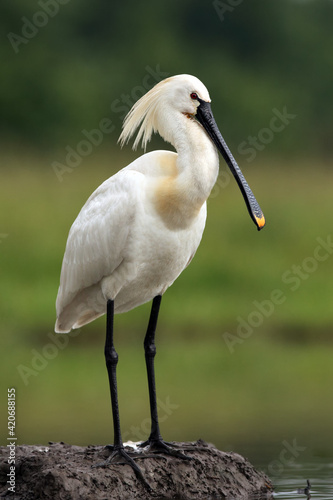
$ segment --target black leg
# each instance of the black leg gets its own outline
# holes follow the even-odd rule
[[[155,337],[156,328],[160,307],[162,296],[158,295],[153,300],[148,326],[144,342],[145,356],[147,371],[151,419],[151,432],[147,441],[144,442],[139,446],[144,447],[149,446],[152,452],[166,453],[173,456],[184,459],[191,459],[179,451],[174,450],[170,447],[179,447],[170,443],[166,443],[162,438],[159,427],[157,406],[156,389],[155,379],[154,360],[156,354]]]
[[[151,418],[151,433],[149,438],[149,442],[159,441],[162,439],[159,427],[157,407],[156,390],[154,366],[154,359],[156,354],[155,337],[156,328],[162,296],[158,295],[153,300],[151,312],[147,330],[144,342],[145,356],[147,371]]]
[[[116,369],[118,361],[118,355],[115,349],[113,339],[114,307],[114,300],[107,300],[107,319],[106,336],[105,349],[104,351],[109,380],[114,430],[114,446],[107,446],[111,453],[107,460],[95,466],[106,466],[115,460],[115,463],[120,463],[130,465],[139,479],[149,491],[151,491],[151,487],[144,478],[140,469],[124,448],[121,435],[120,424],[118,401]],[[122,462],[118,462],[120,458]]]
[[[106,335],[105,348],[104,350],[106,365],[108,373],[111,397],[114,431],[114,449],[118,449],[123,447],[122,437],[121,436],[119,412],[117,387],[116,370],[118,362],[118,355],[114,347],[113,334],[114,305],[114,301],[108,299],[107,306],[107,320]]]

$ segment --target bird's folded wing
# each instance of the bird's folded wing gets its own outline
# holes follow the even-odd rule
[[[125,257],[127,242],[135,216],[139,189],[142,179],[142,174],[133,170],[122,170],[106,181],[92,194],[83,207],[70,230],[63,260],[58,295],[56,303],[57,315],[72,301],[79,292],[98,282],[104,277],[110,275]]]

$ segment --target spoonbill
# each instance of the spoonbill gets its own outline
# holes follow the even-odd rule
[[[116,371],[118,356],[114,346],[113,329],[114,314],[126,312],[152,299],[152,308],[144,341],[149,393],[151,421],[151,432],[148,440],[141,444],[145,451],[164,453],[186,458],[183,452],[162,440],[158,420],[154,368],[155,346],[155,332],[162,296],[191,261],[201,241],[206,219],[206,201],[217,179],[219,166],[218,149],[229,166],[240,188],[250,215],[259,230],[265,225],[265,218],[242,173],[220,133],[212,114],[208,90],[198,78],[184,74],[167,78],[156,85],[135,103],[125,119],[119,141],[123,147],[138,129],[133,149],[141,142],[144,149],[154,132],[158,132],[163,139],[174,147],[176,152],[159,150],[144,154],[100,185],[87,201],[70,229],[62,265],[59,290],[56,302],[57,318],[55,328],[56,333],[67,333],[73,328],[79,328],[106,313],[106,330],[105,357],[110,387],[114,432],[114,444],[106,463],[125,462],[133,468],[137,476],[147,485],[138,466],[124,447],[121,434],[118,403]]]

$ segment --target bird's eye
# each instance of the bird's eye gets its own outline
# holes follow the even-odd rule
[[[190,94],[191,99],[196,100],[194,99],[198,99],[198,97],[197,93],[193,92]]]

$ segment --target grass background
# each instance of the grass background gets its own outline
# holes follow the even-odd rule
[[[332,172],[325,164],[308,161],[300,165],[266,158],[262,154],[252,165],[240,165],[266,216],[267,226],[259,234],[248,216],[243,200],[233,179],[225,186],[218,182],[208,203],[208,220],[202,243],[192,263],[164,296],[157,333],[156,373],[162,432],[166,440],[192,440],[201,438],[214,442],[223,449],[233,449],[241,453],[249,447],[271,443],[268,455],[274,456],[284,439],[295,440],[310,452],[331,453],[333,442],[331,428],[333,401],[331,397],[333,372],[332,357],[333,295],[331,283],[333,256],[312,265],[307,259],[313,256],[319,237],[325,240],[332,234]],[[105,318],[101,318],[63,340],[52,333],[55,319],[55,302],[63,253],[69,228],[88,196],[102,181],[131,160],[136,155],[105,150],[91,155],[59,183],[48,158],[33,153],[3,155],[0,207],[0,250],[2,273],[0,287],[1,348],[0,352],[1,394],[5,406],[7,387],[15,387],[17,400],[17,435],[19,443],[46,443],[51,440],[82,444],[112,442],[113,436],[107,377],[103,355]],[[149,409],[143,350],[142,345],[150,308],[148,304],[126,314],[116,316],[115,339],[119,357],[118,373],[121,420],[124,437],[133,440],[144,439],[149,431]],[[225,340],[225,333],[236,336],[240,317],[247,323],[257,309],[254,303],[270,300],[274,289],[280,289],[284,300],[245,337],[230,350]],[[308,278],[300,279],[297,291],[282,277],[287,271],[294,274],[293,266],[300,266]],[[6,429],[6,413],[0,427]],[[3,431],[1,444],[5,444],[7,435]]]

